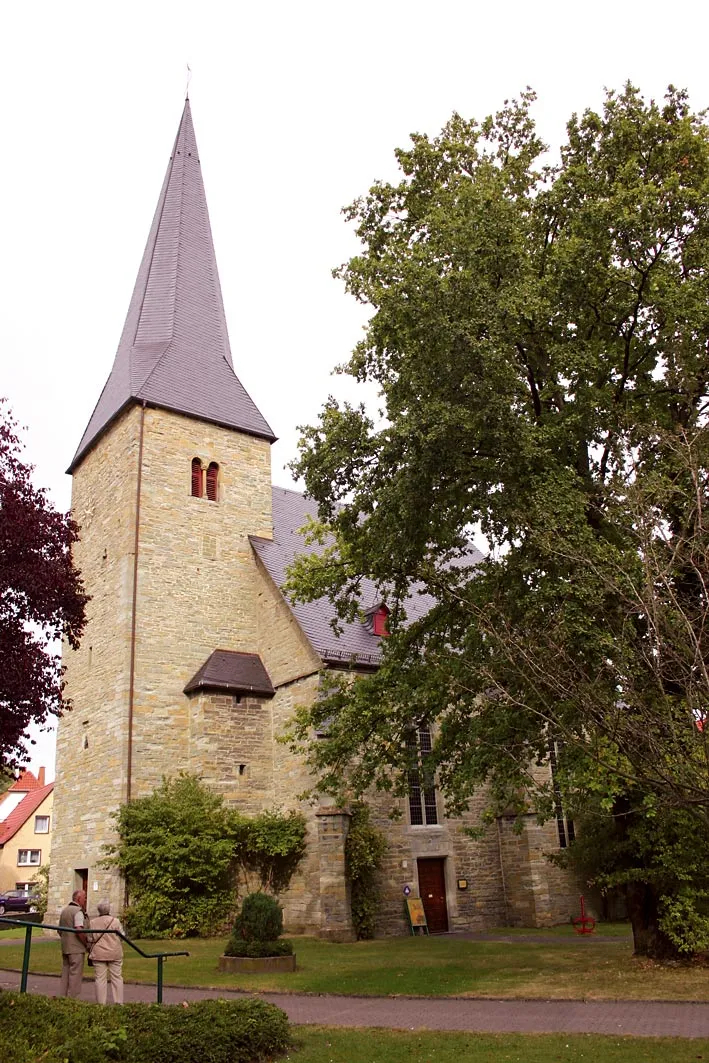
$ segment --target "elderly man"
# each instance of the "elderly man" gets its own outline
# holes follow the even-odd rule
[[[59,918],[59,926],[70,928],[79,932],[60,931],[62,955],[62,967],[59,996],[80,997],[81,991],[84,960],[87,949],[87,935],[80,932],[83,928],[88,928],[88,918],[85,910],[87,897],[83,890],[78,890],[73,893],[71,902],[62,911]]]
[[[92,919],[91,926],[92,931],[100,930],[104,932],[91,934],[93,941],[89,948],[94,969],[96,997],[98,1004],[107,1004],[107,978],[110,982],[114,1004],[123,1004],[123,983],[122,972],[123,952],[122,939],[115,933],[106,933],[106,931],[123,931],[120,921],[110,914],[110,903],[104,900],[98,903],[98,917]]]

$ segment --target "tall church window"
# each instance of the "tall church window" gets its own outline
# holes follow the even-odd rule
[[[408,782],[410,821],[412,826],[430,826],[438,824],[438,817],[434,774],[432,762],[432,741],[430,729],[425,723],[409,732],[407,738],[407,748],[411,766],[408,772]]]
[[[203,475],[202,464],[199,458],[192,459],[191,474],[191,493],[193,497],[203,497]]]
[[[562,794],[559,779],[559,757],[562,748],[560,744],[551,739],[549,746],[549,757],[553,788],[555,813],[559,845],[562,849],[567,848],[569,844],[575,840],[575,830],[573,821],[565,815],[562,800]]]
[[[211,462],[208,467],[206,477],[206,492],[208,500],[213,501],[217,501],[218,497],[218,475],[219,467],[217,463]]]

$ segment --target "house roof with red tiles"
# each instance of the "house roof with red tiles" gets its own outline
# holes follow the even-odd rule
[[[202,175],[189,101],[186,102],[111,373],[69,468],[70,473],[118,415],[133,402],[171,410],[202,420],[232,428],[274,442],[274,433],[235,374],[233,364]]]
[[[52,792],[54,788],[53,782],[46,785],[33,787],[0,825],[0,846],[6,844],[27,821],[32,814],[40,807],[43,802]],[[30,775],[36,784],[36,778],[29,772],[25,772],[9,790],[16,789],[17,783],[22,782],[24,775]]]
[[[22,792],[34,790],[44,786],[44,768],[39,768],[39,778],[34,775],[30,770],[23,770],[17,780],[8,788],[7,792],[10,793]]]

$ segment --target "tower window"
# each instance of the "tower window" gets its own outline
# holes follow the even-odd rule
[[[206,477],[206,492],[208,500],[213,501],[217,501],[218,495],[218,472],[219,468],[216,462],[211,462],[208,467]]]
[[[191,474],[191,493],[193,497],[203,497],[203,475],[202,464],[199,458],[192,459]]]

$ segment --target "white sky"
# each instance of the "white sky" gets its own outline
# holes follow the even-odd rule
[[[395,178],[393,152],[414,130],[436,134],[453,111],[481,118],[530,84],[540,96],[535,111],[542,137],[556,147],[571,111],[601,106],[603,86],[619,88],[628,77],[648,96],[661,97],[668,83],[688,88],[695,109],[709,105],[708,6],[696,0],[676,6],[651,0],[483,4],[474,0],[361,0],[357,3],[276,0],[259,4],[134,0],[108,5],[92,2],[37,0],[33,4],[5,3],[0,14],[0,58],[4,84],[3,163],[0,172],[0,386],[25,432],[26,453],[59,508],[69,508],[71,480],[64,474],[110,369],[182,108],[188,61],[193,71],[190,95],[237,374],[280,439],[273,449],[273,482],[289,485],[285,463],[294,456],[298,424],[313,422],[329,392],[343,393],[343,383],[329,376],[358,340],[365,314],[329,275],[357,246],[339,211],[377,178]],[[34,751],[32,766],[53,764],[52,743],[45,734]]]

